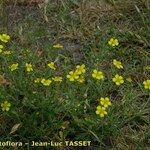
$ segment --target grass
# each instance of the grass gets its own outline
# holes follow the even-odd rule
[[[144,88],[143,81],[150,79],[150,72],[149,68],[150,62],[150,46],[149,42],[150,38],[150,23],[149,19],[150,5],[148,0],[138,0],[131,2],[128,0],[125,2],[118,0],[112,0],[102,1],[94,0],[80,1],[76,0],[54,1],[50,0],[48,4],[37,6],[26,6],[19,4],[2,5],[3,1],[1,1],[0,32],[7,33],[11,36],[11,40],[5,45],[5,49],[14,51],[12,55],[6,56],[0,54],[1,63],[0,74],[0,104],[7,100],[11,103],[10,111],[6,112],[0,110],[0,141],[20,141],[24,142],[39,141],[59,141],[72,140],[91,141],[91,147],[76,147],[76,149],[150,149],[150,133],[149,129],[150,121],[150,107],[149,103],[150,99],[150,91]],[[71,82],[65,76],[79,64],[85,64],[86,68],[86,79],[85,83]],[[96,108],[98,106],[100,97],[107,97],[111,98],[112,106],[108,108],[108,114],[103,118],[95,114]],[[51,78],[55,76],[63,76],[63,82],[57,84],[53,81],[51,85],[47,87],[41,84],[35,84],[34,79],[38,77],[46,78]],[[34,147],[23,145],[20,149],[59,149],[75,149],[75,147]],[[104,72],[105,78],[103,81],[94,79],[91,75],[94,68]],[[125,81],[122,85],[118,86],[111,80],[117,73],[123,76]],[[119,46],[113,48],[108,45],[108,40],[112,37],[116,37],[119,41]],[[113,58],[122,62],[124,68],[119,70],[112,63]],[[11,72],[8,66],[14,63],[19,63],[19,69]],[[47,67],[47,63],[51,61],[55,61],[57,70],[53,70]],[[33,71],[29,73],[26,72],[25,63],[31,63],[33,66]],[[54,49],[53,45],[61,42],[63,49]],[[15,132],[10,133],[15,124],[20,124],[15,127]],[[10,147],[0,147],[0,149],[13,149]],[[131,78],[132,82],[127,81],[127,78]]]

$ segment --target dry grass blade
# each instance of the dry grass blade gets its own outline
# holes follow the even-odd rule
[[[12,128],[10,134],[13,134],[17,131],[21,124],[19,123],[20,124],[15,124]]]
[[[5,3],[7,5],[15,5],[28,6],[38,5],[43,3],[46,1],[44,0],[6,0]]]

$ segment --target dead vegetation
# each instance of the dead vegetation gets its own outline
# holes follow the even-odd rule
[[[4,0],[4,4],[7,6],[9,5],[20,6],[36,6],[45,2],[45,0],[6,0],[5,2]]]

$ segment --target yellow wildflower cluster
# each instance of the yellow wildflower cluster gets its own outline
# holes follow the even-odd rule
[[[0,49],[3,49],[5,47],[2,45],[0,45]]]
[[[0,34],[0,41],[1,41],[5,43],[6,43],[10,40],[10,36],[6,34]]]
[[[2,49],[5,47],[2,45],[0,45],[0,53],[4,52],[3,51]]]
[[[117,59],[113,59],[113,62],[114,66],[118,68],[118,69],[122,69],[123,67],[123,66],[121,62],[116,60]]]
[[[117,86],[118,86],[124,83],[124,78],[120,75],[116,74],[112,79],[113,83],[114,81]],[[117,59],[113,59],[113,65],[119,69],[122,69],[123,67],[122,63],[121,62],[116,60]]]
[[[49,85],[53,82],[52,81],[51,79],[40,78],[36,78],[34,81],[34,83],[41,83],[45,86],[51,86]]]
[[[45,86],[49,86],[52,82],[52,80],[55,82],[62,82],[62,77],[60,76],[54,76],[56,77],[52,77],[52,79],[38,78],[37,77],[34,81],[34,83],[41,83]]]
[[[110,107],[112,105],[110,99],[107,97],[104,98],[102,97],[101,96],[99,104],[96,109],[96,114],[100,116],[100,117],[104,117],[107,113],[107,111],[106,111],[109,105]]]
[[[10,40],[10,36],[6,34],[0,34],[0,42],[7,43]],[[4,50],[4,46],[2,44],[0,44],[0,53],[2,53],[3,55],[11,55],[12,54],[12,51],[9,50]],[[3,50],[4,50],[4,51]]]
[[[41,82],[41,78],[36,78],[34,81],[34,83],[40,83]]]
[[[17,70],[18,68],[18,63],[16,63],[9,66],[9,67],[11,71]]]
[[[79,76],[76,72],[72,71],[71,70],[67,76],[67,77],[70,81],[74,81],[78,79],[79,77]]]
[[[94,71],[93,69],[92,77],[98,80],[100,80],[104,79],[104,75],[103,72],[99,71],[95,69]]]
[[[118,39],[114,38],[111,38],[108,42],[109,45],[113,47],[120,45],[119,44]]]
[[[75,68],[75,70],[71,71],[67,74],[67,79],[70,81],[76,81],[80,83],[81,83],[85,82],[85,78],[86,68],[84,64],[80,64],[82,65],[77,65]],[[108,107],[112,105],[110,99],[107,97],[101,97],[100,100],[99,104],[96,109],[96,114],[100,116],[100,117],[104,117],[107,113],[107,111]],[[43,85],[48,87],[49,86],[54,82],[58,82],[59,83],[63,81],[63,78],[60,76],[54,76],[51,78],[36,78],[34,81],[34,83],[39,83]],[[91,75],[89,76],[91,76],[95,79],[99,80],[103,80],[104,78],[105,77],[103,72],[99,70],[95,69],[93,69]],[[124,77],[118,74],[116,74],[112,79],[113,82],[118,86],[122,85],[124,82]],[[117,60],[118,59],[113,59],[112,64],[118,69],[123,69],[124,67],[124,66],[121,61]],[[11,103],[7,102],[9,101],[4,101],[1,105],[3,111],[9,111],[10,107],[11,107]],[[10,37],[9,35],[5,34],[1,34],[0,37],[0,41],[4,43],[6,43],[9,41]],[[113,47],[118,46],[119,44],[118,40],[114,38],[111,38],[108,42],[109,45]],[[8,50],[4,50],[3,52],[4,46],[0,44],[0,53],[2,53],[4,55],[8,55],[12,54],[12,51]],[[18,69],[20,65],[17,63],[13,63],[9,65],[10,72],[11,70],[12,72]],[[25,66],[26,72],[31,72],[35,69],[33,69],[33,65],[30,63],[25,63]],[[143,82],[143,84],[145,89],[150,90],[150,79],[148,79]],[[55,70],[56,70],[57,66],[56,68],[55,62],[49,62],[47,65],[50,69]],[[57,48],[58,49],[63,48],[63,45],[59,44],[55,44],[57,45],[53,45],[53,48]],[[132,82],[132,79],[130,78],[125,79],[129,82]]]
[[[144,88],[150,90],[150,79],[147,80],[143,82],[144,86]]]
[[[124,81],[123,77],[117,74],[116,74],[114,78],[112,79],[114,83],[115,82],[116,85],[118,86],[124,83]]]
[[[49,86],[51,84],[52,80],[43,78],[42,80],[41,78],[41,83],[45,86]]]
[[[77,65],[76,68],[75,72],[79,75],[84,74],[86,72],[85,65],[83,64],[81,65]]]
[[[51,79],[56,82],[62,82],[62,77],[58,76],[54,77]]]
[[[2,53],[2,48],[3,50],[4,46],[0,44],[0,53]]]
[[[53,62],[51,62],[46,65],[51,69],[56,70],[55,63]]]
[[[84,74],[86,71],[85,66],[83,63],[82,65],[78,65],[76,66],[76,70],[74,71],[70,71],[68,75],[67,74],[67,78],[71,81],[77,81],[81,83],[83,83],[85,80]]]
[[[9,110],[11,106],[11,102],[10,104],[7,100],[5,101],[2,103],[1,102],[2,111],[9,111]]]
[[[9,66],[9,69],[12,71],[19,69],[18,66],[20,65],[17,63],[13,63],[13,64]],[[28,72],[34,71],[33,70],[33,68],[31,63],[26,63],[25,65],[27,73]]]
[[[12,53],[13,52],[9,50],[5,50],[5,52],[4,50],[2,54],[5,55],[11,55]]]
[[[61,49],[63,48],[63,45],[59,44],[57,44],[52,46],[54,47],[52,48]]]
[[[32,64],[28,63],[25,64],[26,70],[28,72],[34,71],[33,70]]]

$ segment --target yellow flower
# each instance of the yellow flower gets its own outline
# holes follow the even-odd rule
[[[83,64],[81,65],[77,65],[76,68],[75,72],[80,75],[80,74],[85,73],[86,69],[85,71],[85,65]]]
[[[2,111],[9,111],[11,104],[7,101],[3,101],[5,102],[1,103]]]
[[[42,79],[41,82],[43,85],[48,86],[50,85],[52,81],[49,79]]]
[[[2,34],[1,36],[0,34],[0,40],[5,43],[7,43],[9,41],[10,37],[10,36],[6,34]]]
[[[112,38],[108,41],[108,44],[113,47],[120,45],[119,44],[118,39]]]
[[[105,117],[103,116],[107,114],[106,109],[105,107],[97,106],[96,114],[99,115],[101,116],[99,117]]]
[[[150,70],[150,65],[146,66],[144,66],[143,69],[146,70]]]
[[[6,55],[11,55],[13,53],[11,51],[7,50],[8,51],[4,51],[3,54]]]
[[[74,81],[79,78],[79,76],[76,72],[70,71],[68,75],[67,74],[67,78],[71,81]]]
[[[118,75],[117,73],[113,79],[112,79],[114,83],[115,81],[115,84],[119,86],[120,85],[124,83],[124,81],[123,77]]]
[[[0,49],[3,49],[5,47],[2,45],[0,45]]]
[[[53,77],[52,80],[56,82],[62,82],[62,77],[56,76],[57,77]]]
[[[99,71],[95,69],[94,71],[93,69],[92,77],[99,80],[104,79],[104,75],[103,72]]]
[[[62,49],[63,47],[63,45],[59,44],[55,44],[57,45],[53,45],[53,48],[57,48],[60,49],[58,48]]]
[[[17,70],[18,68],[18,63],[16,63],[9,66],[9,67],[11,71]]]
[[[41,82],[41,78],[36,78],[34,81],[34,83],[40,83]]]
[[[0,45],[0,53],[2,53],[3,45]]]
[[[117,59],[113,59],[113,63],[115,67],[116,66],[118,69],[122,69],[123,67],[121,62],[116,60]]]
[[[84,76],[80,75],[82,76],[78,76],[80,77],[76,80],[81,83],[85,82],[85,80]]]
[[[54,70],[56,70],[54,62],[51,62],[47,64],[49,68],[50,68]]]
[[[108,97],[102,98],[104,97],[100,98],[100,104],[106,108],[109,106],[111,106],[111,102],[109,98]]]
[[[29,72],[33,71],[32,64],[26,63],[25,65],[27,73],[28,72]]]
[[[145,89],[149,89],[150,91],[150,79],[147,80],[143,82],[144,86]]]

